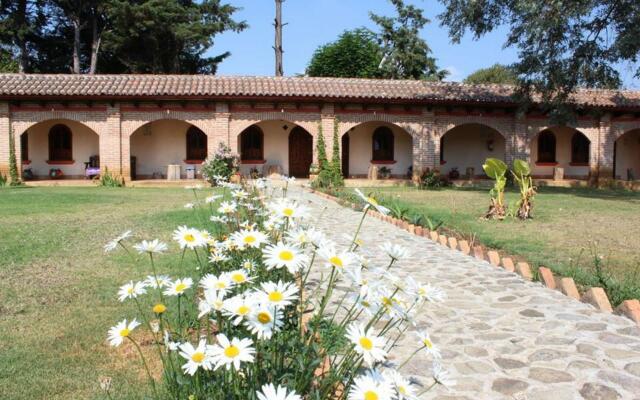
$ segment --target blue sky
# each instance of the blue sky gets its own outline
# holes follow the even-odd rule
[[[375,29],[368,15],[369,11],[385,15],[393,15],[395,11],[388,0],[285,0],[283,7],[283,21],[288,24],[284,28],[283,39],[285,76],[303,73],[314,51],[318,46],[335,40],[342,31],[362,26]],[[235,17],[247,21],[251,27],[240,33],[225,33],[217,37],[210,54],[218,54],[228,50],[233,54],[219,66],[218,75],[274,75],[274,52],[272,48],[274,38],[273,21],[275,11],[274,0],[226,0],[231,4],[243,8]],[[432,21],[422,32],[422,37],[427,40],[440,67],[451,71],[448,80],[459,81],[477,69],[492,65],[496,62],[506,64],[514,62],[517,58],[517,51],[513,48],[503,49],[507,28],[500,29],[476,41],[469,35],[459,44],[452,44],[445,29],[440,27],[436,16],[444,10],[437,0],[411,0],[407,2],[423,8],[427,17]],[[640,82],[634,78],[628,67],[620,67],[625,86],[636,89],[640,88]]]

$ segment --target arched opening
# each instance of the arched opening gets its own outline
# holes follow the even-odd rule
[[[413,138],[407,131],[397,125],[380,121],[370,121],[355,126],[342,136],[342,168],[344,177],[357,178],[367,177],[372,166],[377,166],[379,171],[383,169],[388,172],[391,177],[398,178],[410,178],[413,161]]]
[[[586,135],[574,128],[563,126],[555,126],[540,131],[531,141],[530,153],[532,162],[532,173],[534,177],[547,179],[551,178],[558,179],[587,179],[590,173],[591,142]]]
[[[627,180],[627,181],[640,180],[640,129],[634,129],[623,134],[615,141],[614,162],[614,174],[616,179]]]
[[[30,127],[22,133],[19,139],[20,159],[22,175],[25,180],[51,179],[75,179],[92,178],[99,175],[100,171],[99,148],[99,135],[86,125],[72,120],[58,119],[53,119],[40,122]]]
[[[446,175],[453,179],[461,178],[470,180],[480,176],[485,176],[482,166],[487,158],[497,158],[505,161],[506,155],[506,141],[500,132],[486,125],[474,123],[458,125],[446,132],[440,139],[440,155],[441,173]]]
[[[249,126],[240,132],[237,137],[240,160],[240,171],[243,175],[260,176],[268,176],[272,174],[288,175],[299,177],[308,177],[310,165],[313,161],[313,136],[303,128],[289,121],[283,120],[269,120],[259,122]]]
[[[196,177],[200,175],[199,165],[207,158],[207,136],[201,129],[183,120],[164,119],[146,123],[134,131],[130,137],[130,171],[132,180],[178,178],[178,174],[181,179]]]

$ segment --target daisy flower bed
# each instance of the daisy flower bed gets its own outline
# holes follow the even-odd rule
[[[335,399],[340,400],[415,400],[437,385],[454,383],[440,364],[440,352],[425,329],[414,322],[414,316],[430,303],[443,300],[443,293],[432,286],[396,276],[394,271],[407,254],[407,249],[388,242],[382,248],[389,258],[383,265],[373,265],[362,254],[358,237],[369,209],[388,212],[371,197],[360,196],[364,205],[359,225],[353,227],[348,245],[341,246],[315,227],[308,208],[288,195],[288,179],[282,188],[276,188],[266,179],[240,185],[218,179],[223,193],[207,195],[202,187],[193,187],[194,200],[185,206],[197,214],[202,226],[195,227],[179,226],[173,233],[173,245],[156,239],[140,241],[131,246],[132,232],[126,232],[105,245],[105,252],[126,250],[136,271],[145,270],[146,279],[124,283],[117,294],[118,301],[134,303],[136,312],[125,316],[108,330],[107,339],[110,346],[129,346],[136,352],[147,375],[152,399],[291,400]],[[430,362],[433,378],[427,382],[418,382],[403,374],[403,369],[417,354]],[[181,253],[180,264],[181,276],[169,277],[157,268],[156,260],[173,251]],[[398,351],[397,342],[409,333],[415,348],[407,354]],[[106,382],[102,387],[110,399],[119,397]],[[151,372],[150,365],[161,366],[161,374]],[[348,290],[335,290],[338,284]]]

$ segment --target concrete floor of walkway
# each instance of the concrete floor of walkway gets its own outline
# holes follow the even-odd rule
[[[378,248],[385,240],[400,244],[411,250],[411,257],[394,267],[396,273],[438,286],[446,292],[447,298],[443,303],[427,306],[417,321],[428,328],[435,343],[442,349],[443,363],[458,383],[449,389],[440,386],[422,397],[426,399],[540,399],[545,400],[594,399],[640,399],[640,328],[626,318],[598,311],[590,305],[574,300],[534,282],[525,281],[517,275],[449,249],[373,218],[366,219],[361,236],[364,243],[363,253],[374,263],[385,266],[389,258]],[[317,220],[316,225],[338,243],[347,246],[349,241],[342,234],[352,234],[362,214],[305,191],[297,189],[290,194],[310,206]],[[415,358],[402,371],[427,384],[431,383],[430,364],[426,359]],[[409,330],[400,344],[400,350],[407,355],[416,348],[409,342],[413,335]]]

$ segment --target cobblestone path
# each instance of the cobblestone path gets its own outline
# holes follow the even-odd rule
[[[449,249],[373,218],[365,220],[361,236],[367,258],[384,266],[388,259],[378,247],[385,239],[411,249],[411,257],[393,268],[397,274],[413,276],[418,281],[431,283],[444,289],[448,297],[443,303],[428,307],[418,320],[421,325],[427,326],[436,344],[441,348],[444,364],[458,383],[448,390],[440,386],[424,395],[425,399],[532,399],[554,400],[577,399],[640,399],[640,328],[626,318],[597,311],[591,306],[569,298],[538,283],[525,281],[517,275]],[[346,246],[349,240],[343,234],[352,234],[362,214],[308,192],[297,189],[291,194],[310,206],[315,217],[321,215],[316,224],[337,242]],[[427,384],[431,382],[430,363],[416,357],[402,371]],[[406,342],[399,348],[407,355],[416,348]]]

